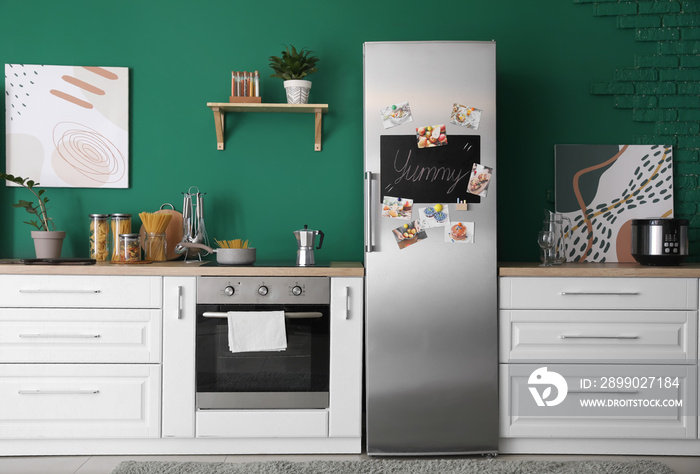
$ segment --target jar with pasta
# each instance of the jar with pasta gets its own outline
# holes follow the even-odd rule
[[[127,234],[131,233],[131,214],[111,214],[111,231],[113,247],[112,258],[113,261],[120,261],[121,259],[120,255],[119,236],[122,234]]]
[[[109,256],[109,252],[108,248],[109,244],[109,214],[90,214],[90,258],[94,259],[97,261],[106,261]]]
[[[167,244],[166,239],[166,233],[147,232],[145,238],[145,243],[144,247],[145,253],[145,260],[158,262],[159,261],[166,261]]]
[[[136,233],[129,233],[125,234],[120,234],[119,239],[119,260],[125,262],[134,262],[141,261],[141,252],[140,235]]]

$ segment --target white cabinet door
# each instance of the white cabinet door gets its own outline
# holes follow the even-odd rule
[[[163,286],[163,363],[162,434],[163,438],[193,438],[195,434],[195,333],[196,311],[196,277],[164,277]]]
[[[676,364],[680,363],[695,364],[697,359],[697,311],[632,311],[586,310],[582,311],[562,310],[500,310],[499,314],[500,336],[500,362],[511,362],[540,360],[549,363],[565,363],[569,361],[585,360],[606,363]]]
[[[160,436],[160,366],[156,364],[1,364],[0,371],[0,438],[8,439],[113,438],[154,438]]]
[[[110,276],[44,275],[1,275],[0,280],[0,295],[3,307],[69,307],[92,308],[161,308],[161,276]]]
[[[501,437],[533,438],[697,439],[697,375],[695,366],[681,365],[628,365],[576,364],[562,365],[542,363],[538,364],[500,364],[501,401]],[[566,385],[561,385],[559,375],[566,381]]]
[[[698,309],[698,286],[697,279],[691,278],[582,278],[564,277],[560,278],[542,277],[504,277],[499,279],[499,309],[623,309],[631,310],[636,309],[647,310],[656,309],[669,310]]]
[[[161,311],[157,309],[103,309],[1,308],[0,313],[0,363],[159,363],[161,356]]]
[[[330,361],[331,371],[330,376],[329,437],[361,437],[362,372],[363,334],[363,278],[332,278],[331,283],[331,334]]]
[[[328,434],[328,413],[323,410],[278,410],[226,410],[222,411],[206,410],[199,411],[196,415],[197,431],[197,438],[326,438]]]

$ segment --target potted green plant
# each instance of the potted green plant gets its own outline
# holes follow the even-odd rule
[[[65,231],[56,231],[52,219],[48,217],[46,203],[50,200],[44,196],[45,190],[35,187],[40,184],[29,179],[15,176],[5,173],[0,173],[0,178],[21,186],[29,190],[35,197],[36,203],[20,199],[13,207],[25,209],[27,212],[36,216],[37,220],[23,221],[37,230],[30,232],[34,240],[35,250],[37,258],[59,258],[61,253],[63,241],[65,237]]]
[[[316,64],[320,59],[314,55],[314,52],[303,48],[299,51],[293,46],[285,46],[285,51],[282,51],[281,56],[269,56],[270,66],[274,72],[270,77],[277,77],[283,79],[286,92],[287,100],[288,104],[304,104],[308,103],[308,97],[312,82],[303,78],[317,71]]]

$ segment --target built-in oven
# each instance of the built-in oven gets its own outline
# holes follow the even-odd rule
[[[329,408],[330,326],[330,279],[326,277],[204,277],[198,277],[196,313],[196,406],[198,410]],[[287,348],[281,351],[230,352],[228,318],[230,313],[239,311],[284,311]]]

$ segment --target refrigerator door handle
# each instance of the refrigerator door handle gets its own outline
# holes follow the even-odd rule
[[[365,252],[368,253],[372,252],[372,215],[371,211],[372,207],[371,200],[372,195],[371,191],[372,179],[372,172],[366,170],[365,175],[365,223]]]

